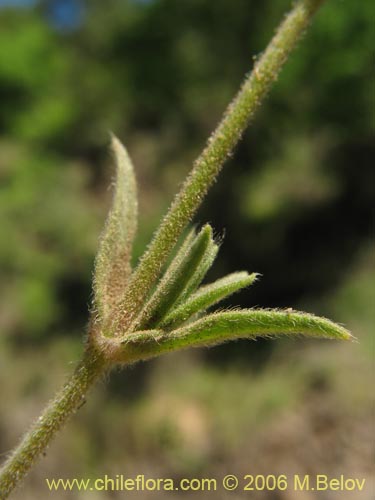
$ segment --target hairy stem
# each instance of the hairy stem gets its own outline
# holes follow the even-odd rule
[[[162,271],[165,262],[184,228],[196,211],[225,161],[233,150],[246,127],[277,77],[289,54],[303,34],[317,8],[325,0],[300,0],[283,21],[270,44],[256,64],[250,76],[246,79],[237,95],[226,111],[222,120],[201,155],[196,161],[193,169],[173,203],[147,251],[130,279],[129,284],[117,308],[114,330],[119,335],[123,334],[125,326],[130,327],[133,320],[141,309],[148,294]],[[88,349],[71,377],[54,400],[50,403],[0,470],[0,500],[5,499],[26,474],[34,462],[44,451],[53,437],[71,415],[75,413],[82,403],[88,388],[107,370],[108,365],[104,359],[104,345],[102,354],[96,350]],[[172,335],[163,341],[160,347],[151,342],[127,347],[126,354],[129,363],[169,351],[189,346],[210,345],[227,339],[222,333],[217,324],[198,323],[199,330],[193,330],[191,325],[188,330],[180,329],[177,336]],[[107,338],[108,343],[120,340]],[[263,333],[271,333],[275,330],[271,328]],[[236,337],[245,336],[241,330]],[[201,330],[204,326],[204,336]],[[132,355],[129,360],[130,350]]]
[[[193,169],[175,199],[148,249],[142,258],[130,281],[119,309],[118,334],[122,334],[125,326],[130,324],[141,307],[150,288],[160,274],[162,267],[183,229],[195,213],[226,160],[240,139],[250,120],[275,81],[289,54],[303,34],[317,9],[324,0],[301,0],[293,8],[283,21],[267,48],[257,62],[250,75],[244,82],[237,95],[227,109],[217,129],[209,139],[206,147],[196,161]]]
[[[44,451],[55,434],[78,409],[84,403],[86,393],[91,386],[104,372],[106,366],[102,356],[90,349],[86,351],[71,377],[26,434],[23,439],[0,469],[0,500],[5,499],[28,472],[34,462]]]

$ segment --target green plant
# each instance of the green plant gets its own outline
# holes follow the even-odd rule
[[[199,286],[218,253],[218,243],[214,240],[211,227],[207,224],[197,233],[194,229],[189,232],[169,265],[165,266],[176,244],[226,160],[239,140],[244,130],[278,75],[288,56],[323,0],[300,0],[284,20],[273,39],[234,99],[180,191],[135,270],[131,270],[130,259],[137,221],[136,183],[132,164],[125,149],[116,138],[112,138],[112,148],[117,162],[117,177],[113,203],[101,240],[95,266],[94,301],[89,330],[83,356],[73,374],[56,397],[45,410],[0,470],[0,496],[5,499],[24,476],[55,434],[70,416],[77,411],[91,385],[115,366],[128,364],[187,347],[211,346],[231,339],[263,336],[303,334],[310,337],[344,339],[348,340],[352,338],[346,329],[326,319],[291,310],[244,309],[206,313],[207,309],[229,295],[253,283],[258,275],[244,272],[232,274],[210,285]]]

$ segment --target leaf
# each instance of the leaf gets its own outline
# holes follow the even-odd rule
[[[136,181],[132,163],[125,148],[116,137],[112,136],[111,146],[116,165],[116,179],[112,207],[108,216],[100,241],[95,264],[94,286],[95,304],[101,317],[105,318],[109,316],[119,302],[124,290],[131,271],[131,266],[130,262],[133,242],[137,227],[137,214],[138,216]]]
[[[181,304],[187,299],[195,292],[203,280],[208,271],[211,267],[218,253],[219,249],[219,245],[212,239],[211,240],[204,256],[199,264],[196,269],[176,304],[177,305]]]
[[[163,329],[174,329],[187,320],[196,313],[203,311],[243,288],[251,285],[257,279],[258,273],[249,274],[246,272],[237,272],[229,275],[210,284],[203,286],[185,302],[171,312],[160,325]]]
[[[212,229],[208,224],[203,227],[198,235],[191,241],[185,242],[170,265],[153,294],[142,310],[140,316],[137,320],[135,325],[133,324],[131,330],[143,330],[156,327],[176,303],[206,256],[208,250],[213,244]]]
[[[149,332],[136,332],[128,337],[126,343],[121,342],[122,355],[117,357],[123,362],[129,362],[148,359],[165,353],[191,347],[214,346],[232,340],[243,338],[253,339],[261,337],[296,336],[300,335],[312,338],[321,338],[343,340],[355,340],[351,333],[343,327],[325,318],[302,312],[295,311],[291,312],[287,310],[240,309],[236,311],[214,313],[169,333],[162,330]]]

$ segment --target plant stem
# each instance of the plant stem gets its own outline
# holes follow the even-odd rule
[[[182,231],[197,210],[209,188],[220,171],[223,164],[235,147],[246,127],[277,77],[289,54],[301,37],[318,7],[325,0],[300,0],[283,21],[270,44],[256,64],[251,74],[245,81],[237,95],[226,111],[222,120],[201,155],[196,161],[193,169],[173,203],[156,234],[148,250],[144,255],[130,281],[115,318],[120,318],[115,324],[116,334],[122,334],[124,329],[131,330],[131,323],[143,305],[146,297],[162,270],[163,265]],[[33,463],[44,451],[53,437],[68,419],[81,405],[89,388],[109,368],[104,358],[104,354],[92,349],[87,349],[82,359],[71,377],[54,400],[50,403],[0,470],[0,500],[4,500],[27,473]],[[137,359],[142,359],[142,352],[137,352]],[[170,350],[170,345],[165,344],[166,350]]]
[[[85,395],[92,384],[105,372],[106,366],[102,356],[88,348],[71,377],[52,401],[27,433],[0,470],[0,500],[5,499],[28,472],[34,462],[44,451],[55,434],[64,424],[79,408],[85,402]]]
[[[227,159],[240,139],[249,122],[276,79],[288,56],[308,26],[315,12],[324,0],[301,0],[292,9],[281,24],[267,48],[257,62],[250,75],[244,82],[237,95],[227,109],[217,129],[209,139],[206,147],[195,162],[194,167],[175,199],[131,279],[119,308],[119,320],[115,326],[116,334],[121,335],[127,330],[132,330],[131,323],[144,302],[148,292],[160,274],[162,267],[184,228],[191,219]]]

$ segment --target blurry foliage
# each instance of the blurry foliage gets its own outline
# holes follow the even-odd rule
[[[0,169],[0,271],[2,295],[0,321],[3,333],[45,336],[53,326],[56,332],[84,326],[90,276],[98,233],[108,199],[103,178],[109,176],[104,155],[108,130],[113,130],[127,144],[133,157],[144,196],[141,205],[144,222],[137,248],[139,252],[197,152],[254,58],[264,45],[286,4],[285,0],[226,2],[156,0],[147,2],[108,0],[83,3],[76,1],[83,22],[58,28],[50,19],[58,1],[48,0],[37,2],[34,8],[0,10],[0,122],[1,144]],[[259,305],[297,305],[308,281],[314,298],[340,282],[343,270],[351,263],[370,234],[369,210],[375,184],[369,162],[372,88],[370,50],[373,34],[371,23],[375,8],[370,1],[358,7],[355,3],[330,1],[318,17],[311,32],[292,59],[260,115],[198,217],[211,220],[220,232],[228,228],[220,264],[226,272],[241,267],[262,272],[266,276],[258,286],[257,298]],[[243,303],[252,303],[243,293]]]
[[[324,161],[327,148],[331,142],[328,137],[320,136],[316,137],[299,135],[294,137],[290,135],[289,140],[282,145],[281,150],[277,156],[273,156],[267,163],[263,164],[262,168],[257,175],[248,177],[242,186],[242,193],[244,216],[262,222],[268,219],[286,217],[297,209],[317,205],[335,196],[337,183],[331,172],[327,171]]]
[[[371,361],[368,352],[373,352],[374,254],[371,242],[370,217],[375,188],[374,170],[370,162],[373,126],[373,73],[370,47],[374,45],[375,3],[330,0],[317,17],[305,41],[291,59],[242,144],[200,211],[199,220],[210,220],[221,234],[227,229],[214,277],[241,268],[264,273],[263,279],[236,301],[248,305],[302,307],[341,320],[362,340],[359,346],[278,343],[273,352],[263,353],[261,342],[229,344],[209,352],[215,360],[223,355],[245,353],[246,362],[228,367],[203,365],[197,352],[165,357],[111,378],[112,393],[98,389],[84,411],[71,424],[71,432],[58,437],[41,469],[36,471],[35,485],[42,485],[45,477],[169,472],[227,474],[228,463],[234,471],[248,472],[248,464],[266,462],[265,474],[278,470],[271,465],[277,461],[285,467],[295,445],[297,461],[309,464],[305,473],[329,471],[329,449],[341,457],[366,457],[366,411],[370,407]],[[285,0],[91,0],[85,3],[83,22],[74,29],[57,29],[49,22],[55,0],[38,1],[33,9],[0,9],[0,385],[6,391],[0,420],[0,448],[7,451],[64,378],[68,362],[76,356],[86,319],[94,252],[109,201],[105,150],[112,129],[126,144],[136,165],[142,199],[138,255],[254,57],[264,46],[289,2]],[[323,434],[320,460],[319,445],[313,449],[305,444],[319,421],[310,416],[331,403],[333,426],[342,437],[327,445],[327,434]],[[293,441],[285,427],[272,432],[272,422],[281,421],[286,406],[308,426],[300,428],[291,421]],[[257,352],[251,366],[268,359],[273,369],[249,371],[249,353]],[[357,422],[361,431],[348,425],[347,415],[365,415]],[[13,337],[28,350],[11,353]],[[259,444],[254,437],[263,427],[266,437]],[[346,471],[361,471],[359,460]],[[321,392],[318,402],[313,398],[316,386]],[[279,437],[288,447],[283,456]],[[300,459],[300,450],[307,450],[309,457]],[[35,348],[37,338],[47,346]]]
[[[97,221],[98,213],[94,206],[90,209],[91,200],[87,189],[88,177],[82,166],[62,164],[59,158],[45,157],[36,151],[16,143],[0,141],[2,152],[0,167],[1,194],[0,201],[0,225],[2,233],[0,251],[2,300],[0,306],[0,326],[6,332],[40,336],[50,327],[69,327],[69,316],[71,312],[65,309],[60,300],[65,284],[71,280],[75,282],[84,281],[89,278],[92,258],[92,249],[96,242],[98,227]],[[69,304],[74,303],[71,297]]]

